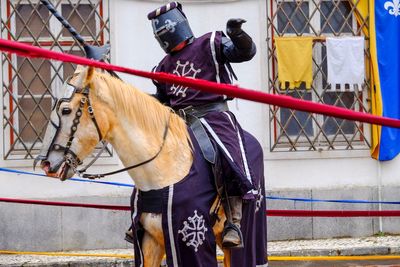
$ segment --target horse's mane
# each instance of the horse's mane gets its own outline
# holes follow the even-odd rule
[[[153,97],[141,91],[129,84],[106,73],[94,71],[92,80],[95,84],[98,78],[106,84],[99,91],[99,87],[94,90],[99,98],[102,99],[112,106],[113,109],[120,114],[128,116],[138,123],[139,127],[150,135],[157,133],[161,133],[160,139],[169,119],[170,137],[177,139],[175,141],[181,143],[187,141],[190,145],[190,139],[186,124],[183,119],[176,115],[170,108],[163,105]],[[106,97],[107,94],[111,97]]]

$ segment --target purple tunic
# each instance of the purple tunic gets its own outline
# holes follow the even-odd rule
[[[255,201],[248,201],[243,203],[243,213],[241,223],[241,229],[244,240],[244,248],[232,250],[231,257],[231,267],[239,267],[243,266],[250,267],[268,267],[267,252],[267,232],[265,188],[264,172],[263,153],[262,148],[258,141],[248,132],[244,131],[244,141],[249,151],[249,164],[253,171],[254,182],[258,193]]]
[[[245,195],[249,196],[256,193],[256,189],[253,183],[252,172],[248,165],[246,148],[243,142],[243,131],[237,121],[233,113],[228,112],[210,112],[201,119],[202,124],[220,151],[218,152],[225,157],[222,163],[225,179],[238,186],[237,190],[234,188],[227,193],[231,195]],[[224,34],[220,31],[208,33],[196,39],[190,44],[178,52],[165,56],[155,69],[156,72],[162,72],[171,73],[176,75],[206,80],[221,83],[231,83],[230,74],[226,67],[222,54],[222,48],[221,41]],[[190,106],[194,107],[216,102],[222,102],[225,98],[224,96],[206,92],[199,91],[191,88],[173,84],[160,84],[156,82],[157,90],[157,97],[171,107],[176,110],[182,109]]]
[[[223,34],[220,30],[216,32],[208,33],[198,38],[195,38],[192,43],[188,45],[183,49],[178,52],[165,56],[163,60],[156,66],[155,71],[170,73],[180,76],[206,80],[221,83],[231,83],[230,75],[222,61],[221,41]],[[219,102],[223,100],[224,96],[196,90],[188,87],[174,84],[160,84],[155,81],[157,88],[157,96],[164,101],[171,107],[176,110],[190,106],[198,106],[214,102]]]

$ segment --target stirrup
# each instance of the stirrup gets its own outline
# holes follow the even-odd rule
[[[222,247],[225,248],[229,249],[242,248],[244,247],[243,238],[242,232],[238,226],[230,222],[226,222],[227,225],[224,228],[222,235]],[[228,231],[231,231],[229,230],[234,230],[238,234],[240,239],[240,243],[239,244],[228,242],[223,242],[224,238]]]
[[[125,241],[126,241],[132,244],[134,244],[134,240],[132,231],[131,229],[125,232],[125,239],[124,237]]]

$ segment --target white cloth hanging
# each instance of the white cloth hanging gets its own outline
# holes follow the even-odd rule
[[[332,87],[327,91],[337,91],[336,84],[340,85],[340,91],[345,91],[345,84],[349,84],[350,91],[354,91],[355,84],[360,91],[364,82],[365,75],[364,48],[365,42],[364,37],[326,37],[327,61],[327,74],[328,76],[327,81]]]

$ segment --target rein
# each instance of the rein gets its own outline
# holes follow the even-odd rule
[[[93,108],[90,101],[89,94],[89,88],[87,87],[83,90],[78,90],[85,96],[80,100],[80,105],[73,121],[73,125],[71,127],[71,135],[67,143],[66,147],[62,147],[58,145],[58,150],[64,148],[65,154],[64,152],[66,163],[81,177],[91,179],[99,179],[108,176],[123,172],[131,169],[139,167],[148,163],[154,160],[161,152],[165,144],[168,133],[170,122],[171,112],[169,116],[164,130],[162,142],[158,151],[155,155],[148,159],[139,163],[120,169],[110,172],[98,174],[91,174],[85,173],[88,168],[97,160],[107,145],[108,143],[104,141],[99,127],[94,114]],[[74,135],[80,122],[80,118],[82,115],[82,111],[84,106],[87,101],[89,115],[96,127],[99,137],[99,141],[103,143],[102,149],[98,152],[96,156],[87,166],[80,170],[76,170],[78,165],[82,164],[82,162],[70,148],[71,145],[74,138]],[[71,155],[67,155],[69,151]]]
[[[139,167],[148,163],[154,160],[161,152],[165,144],[165,142],[168,132],[170,120],[170,115],[166,124],[163,135],[163,139],[159,149],[158,151],[155,155],[148,159],[139,163],[114,171],[100,174],[91,174],[83,173],[83,175],[81,171],[78,171],[78,175],[84,178],[93,179],[99,179],[108,176],[123,172],[131,169]],[[87,169],[86,167],[85,170]]]

